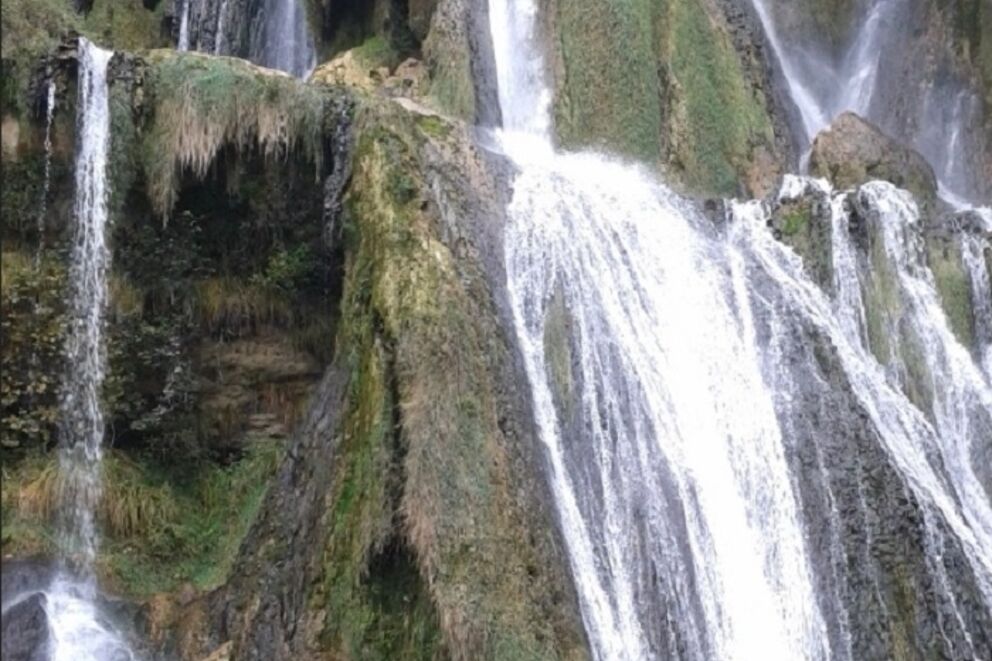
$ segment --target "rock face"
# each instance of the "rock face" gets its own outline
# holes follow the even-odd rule
[[[2,617],[2,642],[0,648],[4,661],[46,661],[48,657],[48,646],[49,634],[45,606],[45,596],[41,593],[34,593],[9,607],[5,605]]]
[[[448,121],[409,101],[360,96],[355,128],[357,139],[343,213],[344,276],[335,357],[313,399],[308,419],[294,439],[237,558],[228,583],[175,614],[157,643],[184,659],[200,659],[229,643],[231,659],[307,659],[329,653],[346,658],[459,659],[532,658],[577,660],[585,658],[585,641],[540,474],[541,459],[528,422],[528,405],[516,386],[524,377],[506,333],[499,215],[504,193],[495,185],[501,170],[472,145],[464,125]]]
[[[837,188],[852,188],[873,179],[884,180],[912,192],[921,204],[932,204],[936,201],[937,182],[932,168],[919,153],[898,143],[884,134],[879,128],[855,114],[847,112],[836,118],[829,128],[820,133],[814,141],[810,158],[810,170],[812,174],[828,178]]]

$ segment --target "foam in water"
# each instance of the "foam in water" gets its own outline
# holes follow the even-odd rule
[[[541,437],[548,450],[551,482],[594,655],[598,659],[648,659],[675,655],[677,640],[685,659],[818,659],[828,657],[829,645],[812,587],[803,536],[771,397],[762,381],[742,272],[695,226],[703,221],[666,189],[636,171],[594,155],[556,155],[550,145],[543,63],[530,45],[536,8],[530,2],[492,2],[490,8],[503,120],[503,145],[522,170],[515,181],[506,240],[508,285]],[[559,296],[571,315],[573,349],[581,432],[563,429],[556,411],[545,342],[549,306]]]
[[[79,88],[74,221],[69,276],[70,325],[66,345],[66,369],[60,403],[59,471],[60,479],[59,538],[63,561],[46,595],[46,610],[51,634],[53,661],[115,661],[134,658],[127,645],[99,611],[93,567],[99,543],[95,514],[101,497],[102,443],[105,427],[100,395],[105,373],[106,353],[103,337],[104,312],[108,301],[107,276],[111,257],[106,241],[107,209],[107,171],[110,121],[107,72],[112,53],[79,39]]]
[[[761,375],[742,261],[700,230],[701,219],[669,192],[637,172],[592,155],[560,156],[547,169],[527,164],[515,182],[507,238],[509,287],[542,437],[548,447],[554,484],[596,654],[599,659],[664,658],[650,637],[659,624],[646,604],[663,601],[676,638],[684,641],[683,659],[827,659],[829,647],[813,590],[803,534],[772,399]],[[568,438],[558,422],[545,342],[550,301],[561,295],[571,316],[578,394],[584,432]]]
[[[965,605],[960,604],[941,552],[952,542],[961,548],[986,609],[992,604],[992,509],[974,462],[992,410],[988,383],[950,331],[918,242],[918,214],[907,194],[883,183],[862,187],[859,202],[879,224],[879,240],[896,277],[895,287],[935,397],[924,412],[906,395],[905,369],[885,369],[870,352],[860,259],[850,236],[849,200],[833,194],[826,181],[787,177],[780,195],[785,199],[811,192],[829,199],[832,214],[833,296],[827,294],[806,275],[800,258],[767,231],[769,208],[762,202],[732,204],[729,228],[718,229],[691,206],[641,172],[593,154],[560,155],[551,147],[541,57],[530,48],[535,5],[528,0],[502,0],[489,5],[503,121],[500,144],[517,166],[505,240],[508,291],[541,439],[547,450],[549,478],[593,656],[598,659],[856,659],[853,629],[864,635],[837,586],[817,579],[803,523],[797,483],[786,457],[802,402],[792,401],[795,383],[816,373],[810,366],[790,364],[796,329],[812,329],[832,345],[858,407],[922,509],[926,567],[941,605],[953,620],[936,623],[950,648],[976,656]],[[866,52],[851,61],[867,99],[876,71]],[[840,511],[825,479],[831,543],[839,548]],[[861,512],[869,512],[869,495],[857,484]]]
[[[956,341],[940,308],[933,278],[919,253],[917,208],[908,194],[882,182],[873,182],[860,189],[861,204],[877,218],[886,255],[896,270],[898,294],[907,307],[902,322],[914,332],[933,391],[932,411],[922,411],[906,397],[900,371],[885,370],[870,354],[864,336],[852,319],[864,315],[860,296],[852,294],[861,288],[858,272],[844,266],[854,248],[849,247],[834,257],[836,276],[841,285],[834,303],[804,275],[801,264],[790,251],[767,234],[767,212],[759,202],[735,206],[735,238],[752,262],[776,282],[784,304],[827,334],[839,354],[845,371],[864,410],[868,413],[888,452],[922,504],[933,555],[927,560],[938,587],[951,583],[939,555],[946,526],[963,547],[986,608],[992,608],[992,504],[975,471],[974,444],[989,441],[992,393],[965,349]],[[850,242],[847,222],[834,223],[834,246]],[[968,631],[948,589],[943,596],[951,605],[961,630]],[[835,213],[844,208],[836,204]]]

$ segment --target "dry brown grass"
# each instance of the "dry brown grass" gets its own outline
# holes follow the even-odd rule
[[[287,298],[262,287],[233,278],[216,277],[200,281],[196,287],[196,310],[197,318],[210,333],[225,330],[238,334],[253,330],[266,325],[281,327],[291,327],[295,325],[295,314],[292,306]]]
[[[121,455],[113,452],[104,459],[104,488],[97,517],[108,534],[119,539],[146,535],[176,518],[178,511],[173,495],[167,486],[149,484],[144,478],[139,467]],[[65,478],[61,471],[56,457],[52,457],[22,471],[23,479],[12,498],[14,511],[23,519],[43,522],[51,521],[58,510]]]
[[[230,58],[216,58],[193,53],[159,55],[152,75],[154,94],[157,102],[150,143],[146,145],[146,164],[152,201],[157,211],[167,218],[177,198],[179,178],[184,171],[202,179],[224,146],[239,150],[258,149],[266,158],[283,158],[299,146],[319,170],[321,156],[320,141],[324,104],[321,92],[290,77]]]

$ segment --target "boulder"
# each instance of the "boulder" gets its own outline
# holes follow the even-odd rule
[[[933,205],[937,196],[937,182],[933,170],[922,155],[887,136],[876,126],[851,112],[845,112],[836,118],[831,125],[817,136],[813,143],[810,158],[810,171],[812,175],[829,178],[836,188],[852,188],[871,180],[884,180],[912,192],[921,205]]]
[[[45,595],[40,592],[35,592],[5,608],[2,615],[2,642],[0,648],[3,661],[46,661],[48,657],[48,646],[49,634],[45,609]]]

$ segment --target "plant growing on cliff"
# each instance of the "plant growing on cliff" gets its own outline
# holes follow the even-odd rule
[[[65,268],[56,259],[45,259],[35,265],[30,257],[21,252],[5,251],[2,256],[2,292],[0,329],[3,337],[0,370],[0,404],[2,412],[2,443],[5,459],[11,450],[22,451],[31,447],[44,447],[51,441],[58,412],[57,388],[61,372],[64,324],[64,304],[62,297],[65,280]]]
[[[156,55],[149,76],[150,90],[156,101],[152,124],[144,151],[144,163],[153,204],[158,214],[168,217],[177,199],[180,178],[185,171],[200,179],[205,177],[218,154],[225,148],[248,152],[257,149],[267,158],[280,159],[299,149],[320,170],[322,158],[321,139],[326,98],[320,91],[287,76],[231,59],[210,58],[193,53]]]

